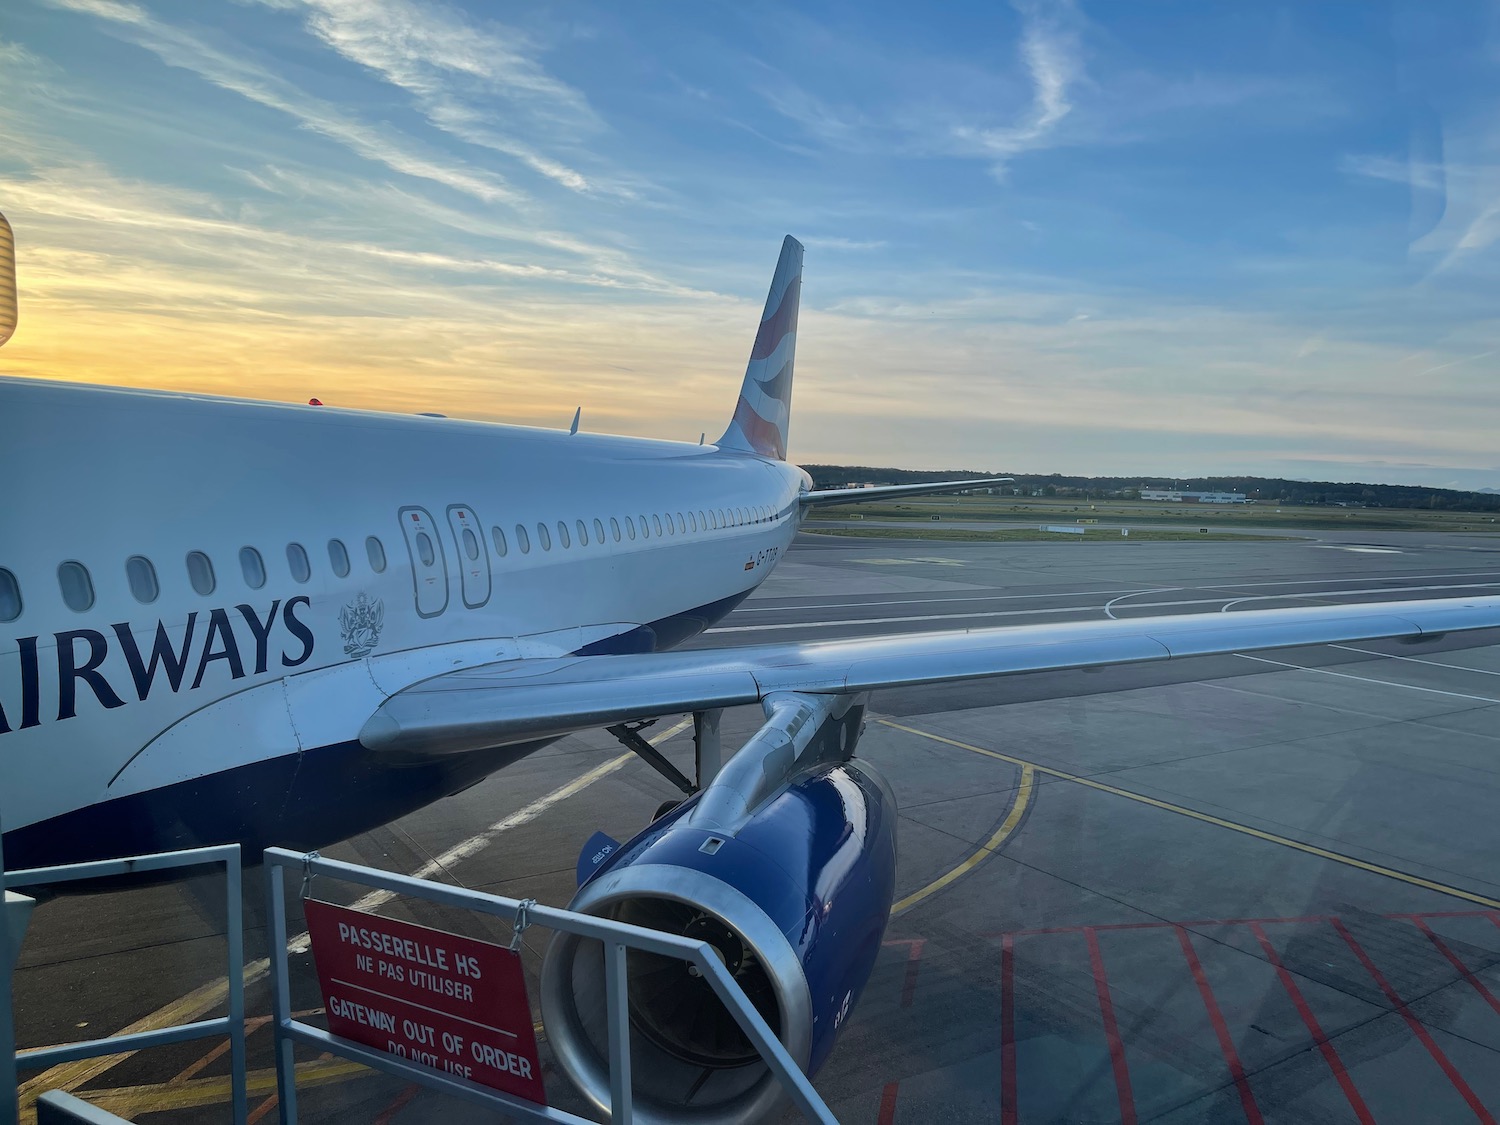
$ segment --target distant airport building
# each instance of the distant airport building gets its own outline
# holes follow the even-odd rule
[[[1141,489],[1139,493],[1140,499],[1148,501],[1211,504],[1243,504],[1253,502],[1248,499],[1246,494],[1233,492],[1193,491],[1154,489]]]

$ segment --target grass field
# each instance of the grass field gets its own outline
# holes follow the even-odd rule
[[[1143,524],[1191,526],[1193,533],[1201,525],[1302,530],[1402,530],[1500,533],[1497,517],[1491,514],[1403,509],[1351,509],[1292,506],[1278,508],[1273,504],[1239,505],[1205,505],[1133,501],[1074,501],[1024,497],[980,496],[939,496],[908,501],[842,505],[814,512],[812,520],[840,521],[855,516],[884,520],[973,520],[1015,522],[1034,526],[1040,523],[1073,523],[1080,519],[1097,519],[1115,526]]]
[[[873,527],[863,528],[805,527],[806,532],[820,535],[865,538],[974,542],[1048,542],[1121,543],[1176,541],[1248,541],[1287,540],[1293,537],[1229,532],[1201,532],[1184,528],[1179,530],[1132,529],[1128,537],[1122,536],[1119,528],[1086,528],[1083,535],[1042,531],[1037,528],[1021,528],[998,530],[963,529],[916,523],[909,528]]]

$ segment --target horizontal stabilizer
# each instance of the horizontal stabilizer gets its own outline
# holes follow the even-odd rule
[[[801,504],[810,506],[843,504],[874,501],[899,497],[960,491],[993,485],[1013,482],[1013,477],[996,477],[905,485],[845,488],[812,491],[802,495]]]

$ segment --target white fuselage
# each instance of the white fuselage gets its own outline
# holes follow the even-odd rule
[[[806,474],[781,462],[704,446],[415,417],[0,378],[0,568],[12,574],[22,607],[9,621],[0,589],[0,816],[9,867],[230,838],[313,846],[377,824],[473,781],[534,746],[442,765],[375,761],[356,741],[360,727],[391,692],[446,670],[533,655],[642,650],[679,643],[720,617],[764,579],[797,530]]]

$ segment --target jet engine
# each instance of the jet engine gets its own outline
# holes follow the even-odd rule
[[[583,885],[569,908],[707,942],[802,1070],[812,1076],[826,1060],[875,964],[894,892],[896,806],[886,781],[867,763],[850,760],[863,723],[864,702],[847,697],[786,695],[766,699],[767,723],[708,786],[604,859]],[[679,959],[631,950],[626,959],[636,1120],[679,1125],[740,1125],[769,1119],[782,1106],[783,1090],[745,1033],[694,967]],[[608,1107],[609,1087],[604,958],[601,943],[558,933],[548,950],[540,982],[543,1020],[559,1063],[583,1093],[602,1110]]]

